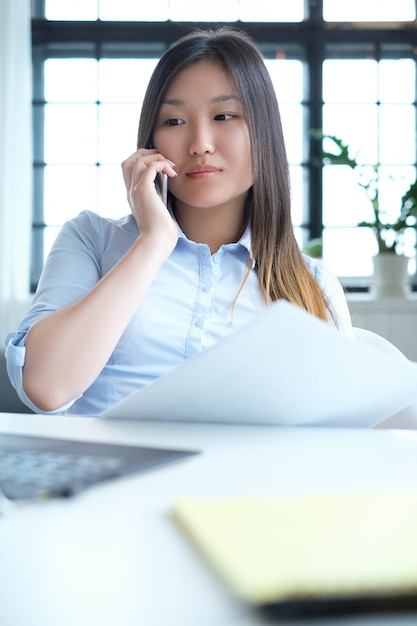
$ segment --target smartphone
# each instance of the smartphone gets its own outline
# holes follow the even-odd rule
[[[167,206],[168,188],[168,177],[165,173],[161,172],[156,176],[155,183],[156,189],[165,206]],[[154,147],[151,141],[145,146],[149,149],[153,149]]]
[[[157,176],[155,180],[155,184],[158,194],[161,198],[165,205],[167,207],[168,187],[168,175],[163,172],[157,174]]]

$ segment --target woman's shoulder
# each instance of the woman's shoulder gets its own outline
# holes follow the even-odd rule
[[[86,210],[81,212],[64,224],[57,239],[58,242],[66,241],[69,246],[77,246],[79,243],[90,248],[95,249],[100,255],[109,245],[123,248],[127,245],[131,245],[132,240],[136,239],[138,235],[138,231],[136,223],[131,215],[126,215],[116,219],[100,215],[92,211]]]
[[[334,272],[333,272],[322,258],[317,258],[304,254],[304,258],[307,266],[317,282],[324,291],[330,291],[336,287],[341,289],[340,281]]]
[[[111,250],[116,254],[121,254],[129,248],[138,235],[138,231],[136,223],[130,214],[117,219],[102,216],[92,211],[84,210],[63,224],[50,251],[55,255],[60,254],[65,250],[80,250],[84,254],[86,250],[96,258],[103,259],[107,252]]]
[[[323,293],[332,319],[340,331],[349,336],[352,336],[352,324],[348,305],[342,284],[337,276],[327,265],[322,259],[314,258],[304,254],[306,263]]]
[[[119,229],[132,232],[137,231],[137,226],[131,214],[126,215],[116,219],[100,215],[94,211],[84,210],[67,222],[67,224],[93,232],[95,231],[103,233],[105,231],[112,231],[115,229]]]
[[[325,267],[322,259],[320,258],[312,257],[304,253],[303,254],[304,260],[308,268],[313,275],[317,279],[321,279],[323,272],[327,273],[327,269]]]

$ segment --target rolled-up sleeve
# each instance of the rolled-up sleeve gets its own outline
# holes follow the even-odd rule
[[[75,402],[76,398],[64,406],[56,410],[47,412],[43,411],[32,402],[26,394],[23,387],[23,368],[25,360],[26,349],[23,343],[27,333],[9,333],[6,338],[6,351],[5,351],[7,370],[10,381],[15,389],[20,400],[33,411],[37,413],[46,413],[51,415],[63,413]]]

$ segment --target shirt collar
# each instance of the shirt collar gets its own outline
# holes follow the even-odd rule
[[[247,250],[249,256],[252,260],[251,268],[253,269],[255,265],[255,261],[252,254],[251,234],[251,230],[249,224],[245,230],[241,237],[238,241],[234,243],[226,244],[230,249],[241,247]],[[179,238],[184,240],[189,241],[185,234],[182,230],[177,221],[177,228],[178,226]],[[169,211],[174,220],[176,221],[173,212],[172,205],[172,201],[169,201],[168,208]]]

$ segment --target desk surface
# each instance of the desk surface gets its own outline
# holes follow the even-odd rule
[[[0,432],[21,433],[146,445],[200,449],[203,454],[181,462],[91,489],[72,499],[32,506],[0,521],[0,622],[2,626],[257,626],[267,623],[234,597],[189,544],[170,518],[173,503],[183,495],[322,493],[417,488],[417,431],[282,428],[215,425],[104,421],[99,419],[0,414]],[[416,615],[342,619],[343,626],[372,624],[395,626],[416,624]],[[338,622],[314,621],[314,626],[334,626]]]

